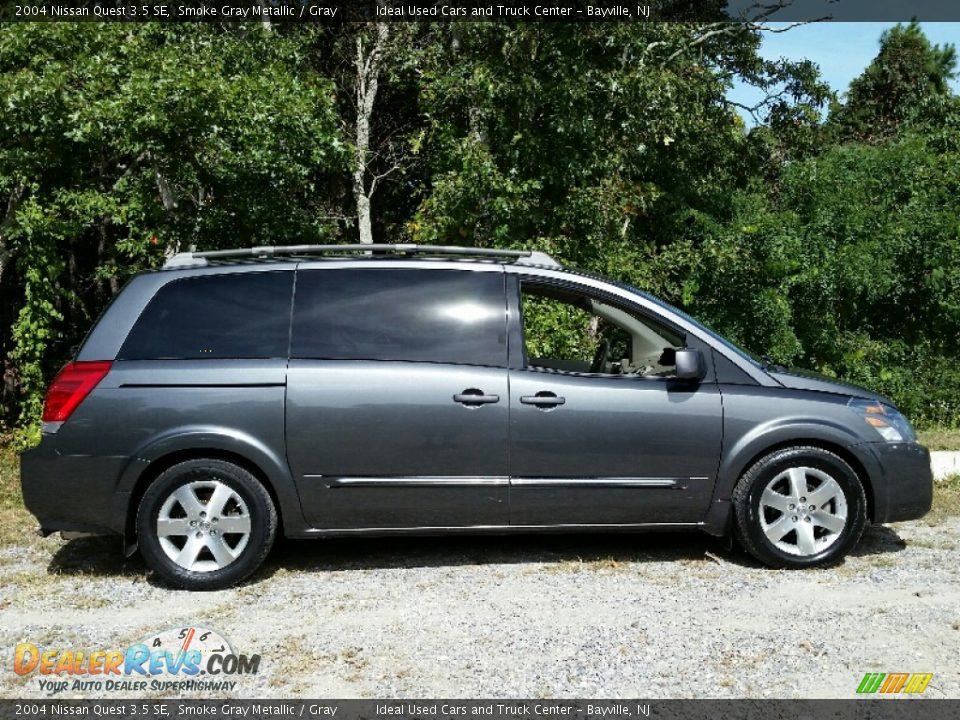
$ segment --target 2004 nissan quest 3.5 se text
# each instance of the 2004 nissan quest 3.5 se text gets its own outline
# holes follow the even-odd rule
[[[714,535],[735,534],[754,557],[772,567],[803,568],[835,563],[857,543],[865,524],[919,518],[931,508],[932,478],[928,453],[890,400],[864,389],[758,361],[686,314],[632,287],[561,267],[545,254],[527,251],[400,245],[254,247],[250,249],[177,254],[162,270],[138,275],[118,295],[48,390],[41,445],[22,454],[23,497],[45,533],[61,530],[119,534],[128,553],[138,549],[154,571],[173,584],[193,589],[223,588],[248,576],[263,562],[278,531],[291,538],[410,533],[699,529]],[[551,342],[550,322],[583,323],[578,343]],[[578,345],[579,351],[548,351]]]

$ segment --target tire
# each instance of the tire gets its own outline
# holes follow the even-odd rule
[[[759,561],[773,568],[794,569],[829,566],[841,560],[858,542],[866,523],[866,499],[863,486],[855,471],[840,457],[820,447],[788,447],[771,453],[754,464],[739,480],[733,493],[737,537],[746,550]]]
[[[140,551],[149,567],[170,584],[190,590],[214,590],[229,587],[244,580],[260,566],[269,552],[275,537],[278,523],[275,507],[265,487],[247,470],[226,461],[211,459],[197,459],[179,463],[166,470],[151,483],[140,502],[137,515],[136,528]]]

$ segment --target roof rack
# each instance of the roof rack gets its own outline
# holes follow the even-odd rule
[[[449,256],[467,258],[491,258],[510,259],[518,264],[550,266],[560,266],[549,254],[537,251],[451,246],[436,246],[404,243],[392,244],[373,244],[265,246],[198,252],[177,253],[164,264],[164,269],[206,266],[210,260],[241,259],[267,259],[286,256],[297,257],[354,253],[372,253],[378,256],[396,256],[400,255]]]

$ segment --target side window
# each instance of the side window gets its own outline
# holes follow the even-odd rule
[[[454,270],[362,269],[299,270],[297,279],[291,357],[299,358],[430,362],[505,367],[507,358],[504,278],[501,273]]]
[[[199,276],[173,281],[162,287],[150,301],[131,330],[118,355],[119,360],[175,359],[274,358],[287,356],[293,277],[293,271],[271,271]]]
[[[661,377],[672,377],[675,373],[675,351],[684,346],[684,337],[673,330],[643,315],[589,295],[554,286],[521,282],[521,305],[527,368],[544,371]]]

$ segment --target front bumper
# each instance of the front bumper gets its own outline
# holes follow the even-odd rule
[[[129,494],[117,492],[117,481],[128,457],[62,455],[56,451],[56,436],[44,433],[40,445],[20,455],[20,474],[24,502],[29,511],[37,517],[42,535],[60,531],[103,533],[124,533]]]
[[[873,501],[872,521],[876,523],[896,522],[920,518],[928,513],[932,505],[933,479],[929,450],[915,442],[903,443],[871,442],[854,447],[866,466],[871,482]]]

